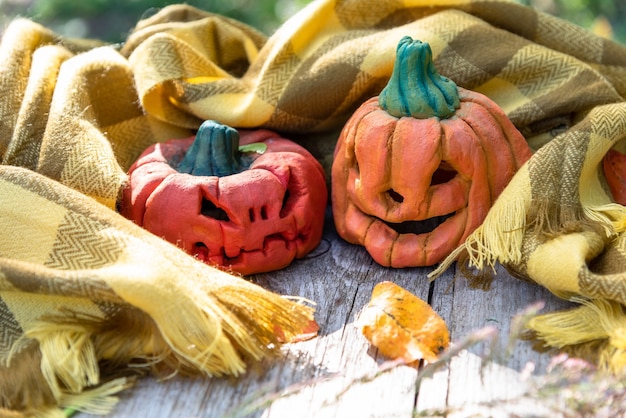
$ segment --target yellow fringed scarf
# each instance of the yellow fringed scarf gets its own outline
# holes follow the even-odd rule
[[[61,39],[46,29],[27,20],[15,20],[3,35],[0,51],[0,156],[0,327],[0,411],[13,410],[32,415],[60,414],[59,407],[70,407],[100,413],[112,408],[114,393],[128,386],[128,379],[104,380],[100,377],[142,362],[145,368],[167,366],[170,370],[209,375],[241,375],[248,361],[257,361],[277,353],[281,342],[300,334],[314,320],[312,307],[270,292],[237,277],[207,266],[120,216],[114,209],[129,166],[148,144],[164,139],[189,135],[189,131],[147,116],[138,102],[132,70],[126,59],[112,47]]]
[[[611,147],[621,149],[626,143],[626,102],[596,106],[577,124],[542,147],[516,175],[491,209],[483,224],[433,273],[434,277],[460,255],[467,259],[469,265],[481,269],[492,267],[498,261],[515,275],[531,280],[547,288],[557,296],[580,303],[581,307],[568,311],[542,315],[532,319],[528,326],[549,346],[563,348],[574,354],[593,359],[602,367],[617,373],[624,373],[626,366],[626,245],[626,207],[614,203],[605,183],[601,160]]]
[[[407,35],[430,43],[438,70],[461,86],[488,95],[500,105],[537,152],[512,181],[482,226],[453,257],[464,251],[479,269],[501,261],[515,274],[543,285],[558,295],[581,301],[581,310],[538,317],[531,325],[549,345],[583,347],[585,342],[601,350],[599,359],[616,371],[623,368],[624,290],[624,208],[611,202],[598,164],[609,147],[625,148],[626,49],[565,22],[507,1],[453,0],[316,0],[287,22],[269,39],[244,24],[186,6],[172,6],[139,23],[121,48],[85,40],[64,39],[36,24],[19,18],[3,33],[0,55],[0,363],[0,407],[39,415],[71,404],[92,411],[105,404],[94,402],[126,386],[125,380],[101,381],[111,370],[97,367],[123,368],[133,359],[204,374],[241,373],[245,360],[262,358],[275,341],[275,325],[288,337],[299,333],[312,317],[311,309],[200,263],[122,218],[113,210],[129,166],[148,144],[188,134],[207,118],[240,128],[266,127],[305,139],[311,147],[324,150],[356,106],[380,91],[391,73],[397,41]]]

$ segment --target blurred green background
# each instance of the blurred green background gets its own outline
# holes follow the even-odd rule
[[[128,32],[141,17],[152,10],[177,2],[165,0],[0,0],[0,16],[2,16],[2,29],[13,16],[23,16],[31,18],[64,35],[80,37],[93,37],[112,42],[119,42],[125,39]],[[516,0],[519,2],[568,20],[603,36],[610,37],[626,45],[626,2],[621,0]],[[208,11],[232,17],[247,23],[269,35],[285,20],[312,0],[187,0],[186,3]]]

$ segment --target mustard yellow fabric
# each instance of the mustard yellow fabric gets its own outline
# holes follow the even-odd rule
[[[430,43],[438,71],[463,87],[484,93],[498,103],[537,151],[509,185],[481,228],[440,269],[446,268],[462,251],[481,270],[500,261],[516,275],[536,282],[560,296],[580,301],[580,310],[536,318],[531,325],[545,341],[556,346],[579,347],[592,344],[600,353],[599,362],[616,370],[622,370],[626,266],[623,207],[613,203],[600,170],[601,158],[611,146],[623,150],[626,131],[626,48],[563,21],[511,2],[478,0],[315,0],[268,37],[237,21],[182,5],[168,7],[139,23],[121,47],[82,39],[65,39],[33,22],[18,18],[2,34],[0,58],[0,407],[32,415],[59,414],[59,407],[76,406],[94,412],[99,404],[129,382],[101,378],[139,358],[152,365],[212,375],[241,373],[247,359],[261,359],[274,339],[274,324],[288,336],[297,334],[313,316],[311,308],[258,288],[241,279],[205,266],[120,217],[114,210],[130,164],[148,144],[192,133],[204,119],[213,119],[237,128],[267,127],[300,140],[327,162],[340,128],[357,106],[381,90],[391,73],[397,42],[405,35]]]

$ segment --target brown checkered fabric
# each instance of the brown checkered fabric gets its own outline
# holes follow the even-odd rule
[[[124,364],[132,359],[160,360],[171,367],[208,374],[237,373],[243,369],[242,358],[262,358],[277,323],[287,334],[297,334],[311,317],[311,310],[208,267],[124,220],[114,209],[129,166],[148,144],[189,134],[208,118],[239,128],[267,127],[300,140],[327,162],[339,129],[358,105],[381,90],[391,73],[397,42],[406,35],[430,43],[438,70],[461,86],[487,95],[500,105],[537,152],[517,174],[483,224],[441,268],[445,268],[461,251],[466,253],[472,265],[483,269],[500,261],[515,274],[534,281],[563,297],[576,297],[582,306],[576,312],[537,318],[531,325],[550,345],[565,346],[601,340],[605,365],[621,369],[619,342],[625,291],[624,207],[613,203],[599,168],[604,154],[612,147],[625,152],[626,118],[626,48],[570,24],[520,5],[504,1],[412,0],[315,0],[269,38],[242,23],[186,6],[172,6],[139,23],[121,48],[94,41],[65,39],[32,22],[18,18],[3,32],[0,59],[0,301],[0,407],[31,413],[66,406],[76,395],[104,399],[127,384],[124,380],[102,383],[98,360],[115,359],[107,364]],[[68,353],[68,363],[58,363],[59,351]]]

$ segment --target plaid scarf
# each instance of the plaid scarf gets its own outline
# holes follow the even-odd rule
[[[397,42],[405,35],[430,43],[438,71],[463,87],[486,94],[499,104],[537,152],[513,179],[481,227],[432,274],[436,275],[462,254],[479,270],[500,262],[514,274],[582,303],[576,310],[537,317],[530,325],[546,343],[559,347],[593,347],[602,364],[620,371],[624,365],[623,344],[626,262],[624,251],[625,208],[613,202],[599,167],[609,148],[626,150],[620,140],[626,133],[626,48],[561,20],[506,1],[455,0],[410,1],[316,0],[286,22],[269,38],[242,23],[186,6],[171,6],[139,23],[121,47],[80,39],[65,39],[28,20],[16,19],[3,33],[0,57],[0,227],[0,407],[30,413],[54,412],[59,407],[78,405],[89,412],[111,406],[101,402],[128,384],[127,380],[105,378],[138,358],[149,365],[212,375],[241,373],[247,359],[262,359],[271,343],[278,343],[274,327],[282,329],[288,339],[300,332],[312,318],[312,309],[200,263],[122,218],[114,209],[129,166],[148,144],[188,135],[208,118],[239,128],[266,127],[298,138],[327,163],[341,126],[363,101],[379,93],[391,74]]]

